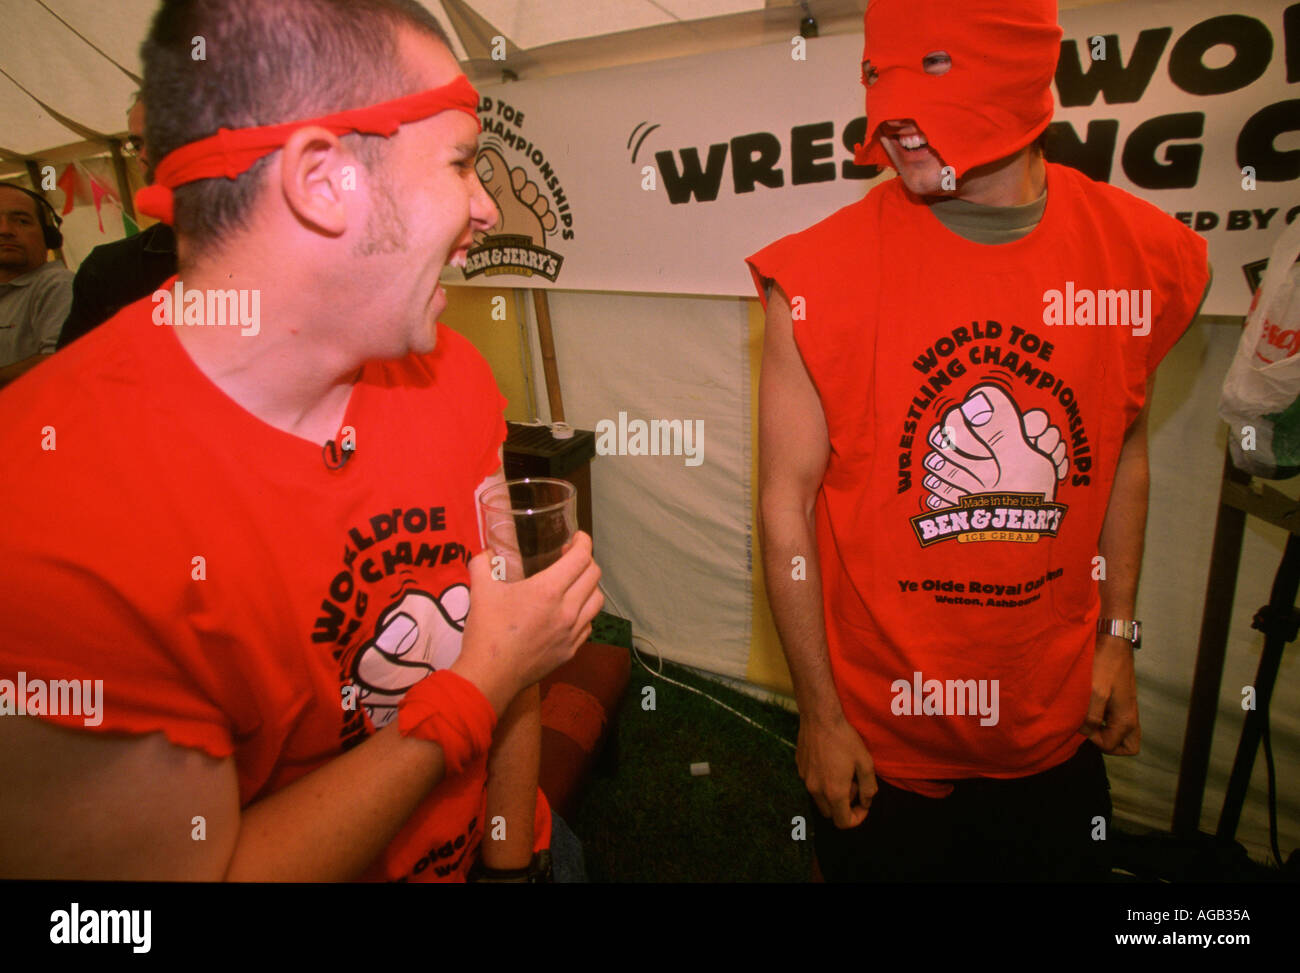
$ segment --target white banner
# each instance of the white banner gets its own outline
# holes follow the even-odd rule
[[[634,292],[751,296],[754,291],[742,259],[776,238],[805,227],[856,199],[885,175],[853,166],[852,147],[865,133],[860,36],[840,36],[678,59],[482,89],[479,173],[503,209],[503,225],[472,250],[465,277],[470,284]],[[1058,107],[1051,133],[1052,156],[1148,200],[1206,236],[1216,277],[1206,313],[1244,314],[1274,239],[1300,212],[1300,2],[1253,0],[1249,14],[1222,14],[1215,0],[1151,3],[1133,1],[1062,11],[1064,36],[1055,89]]]

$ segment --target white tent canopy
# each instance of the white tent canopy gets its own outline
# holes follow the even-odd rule
[[[752,46],[792,35],[807,14],[815,16],[822,33],[860,31],[864,0],[554,0],[422,0],[451,36],[455,53],[474,82],[501,80],[503,68],[520,78],[532,78],[716,49]],[[143,74],[138,52],[159,0],[6,0],[5,27],[0,42],[0,177],[21,171],[23,159],[59,162],[107,152],[111,140],[124,136],[126,110]],[[503,45],[495,39],[503,38],[506,59],[492,59]]]

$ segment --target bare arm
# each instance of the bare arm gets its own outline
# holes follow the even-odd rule
[[[57,879],[329,881],[355,879],[378,855],[443,773],[441,749],[434,743],[401,736],[395,725],[240,813],[234,758],[217,759],[171,743],[160,733],[136,738],[67,730],[29,717],[0,720],[0,774],[14,786],[0,803],[0,872],[5,877]]]
[[[832,717],[841,710],[831,675],[826,640],[814,518],[815,503],[829,459],[829,440],[822,404],[795,344],[788,298],[775,286],[768,303],[759,391],[759,513],[766,585],[775,621],[789,665],[801,715]],[[794,580],[792,564],[795,557],[803,558],[807,580]]]
[[[498,726],[489,760],[487,785],[485,838],[481,847],[482,864],[489,868],[511,870],[526,868],[531,861],[535,842],[534,825],[541,752],[540,686],[532,685],[517,696]],[[492,840],[492,823],[497,816],[504,818],[506,825],[505,839]]]
[[[443,755],[438,744],[402,735],[395,723],[275,793],[240,810],[234,759],[215,759],[167,741],[161,734],[133,738],[67,730],[27,717],[0,721],[0,877],[89,879],[326,881],[351,880],[363,873],[443,775]],[[460,657],[451,668],[480,688],[497,713],[503,713],[522,687],[535,683],[584,643],[601,602],[589,538],[581,533],[568,552],[550,568],[525,581],[507,585],[492,581],[486,556],[470,562],[473,606]],[[204,838],[196,841],[194,816],[203,817]]]
[[[1143,552],[1149,493],[1148,423],[1155,379],[1153,373],[1147,383],[1143,407],[1125,434],[1099,542],[1099,551],[1106,567],[1105,579],[1099,585],[1100,615],[1104,618],[1132,621],[1136,612],[1136,596]],[[1105,753],[1128,756],[1139,753],[1141,735],[1132,644],[1121,638],[1099,633],[1096,638],[1092,693],[1088,712],[1080,731]],[[1193,321],[1199,316],[1213,284],[1213,266],[1207,266],[1207,283]]]
[[[795,343],[789,299],[775,286],[768,302],[759,397],[759,492],[760,526],[766,584],[773,615],[791,673],[800,714],[799,744],[795,755],[800,774],[821,813],[843,828],[861,824],[877,788],[872,760],[861,737],[846,720],[833,681],[826,639],[814,515],[815,503],[831,453],[823,406]],[[804,580],[796,579],[794,558],[803,558]]]
[[[1149,469],[1147,435],[1149,411],[1155,376],[1148,381],[1144,406],[1128,429],[1121,449],[1110,498],[1099,540],[1099,553],[1104,560],[1105,575],[1099,586],[1101,617],[1128,621],[1135,617],[1137,588],[1142,558],[1148,505]],[[1083,731],[1104,752],[1119,755],[1134,755],[1139,751],[1141,734],[1138,716],[1133,650],[1128,640],[1106,634],[1097,634],[1093,680],[1093,693]]]

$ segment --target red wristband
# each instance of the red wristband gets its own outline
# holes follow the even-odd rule
[[[497,719],[495,711],[484,695],[473,683],[451,670],[438,670],[427,676],[408,690],[398,707],[398,723],[401,734],[438,743],[442,749],[447,775],[457,774],[489,749]]]

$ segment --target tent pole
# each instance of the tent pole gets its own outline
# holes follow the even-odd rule
[[[130,188],[130,183],[124,159],[121,153],[121,142],[114,138],[109,143],[114,171],[118,187],[122,208],[137,225],[139,221],[137,217]]]
[[[527,417],[535,421],[540,417],[535,379],[535,372],[531,341],[531,332],[526,302],[526,289],[515,287],[512,291],[517,322],[517,339],[519,343],[520,366],[523,375],[527,399]]]
[[[537,318],[538,334],[543,360],[543,365],[552,422],[564,422],[564,412],[547,295],[544,289],[533,289],[534,306]]]

